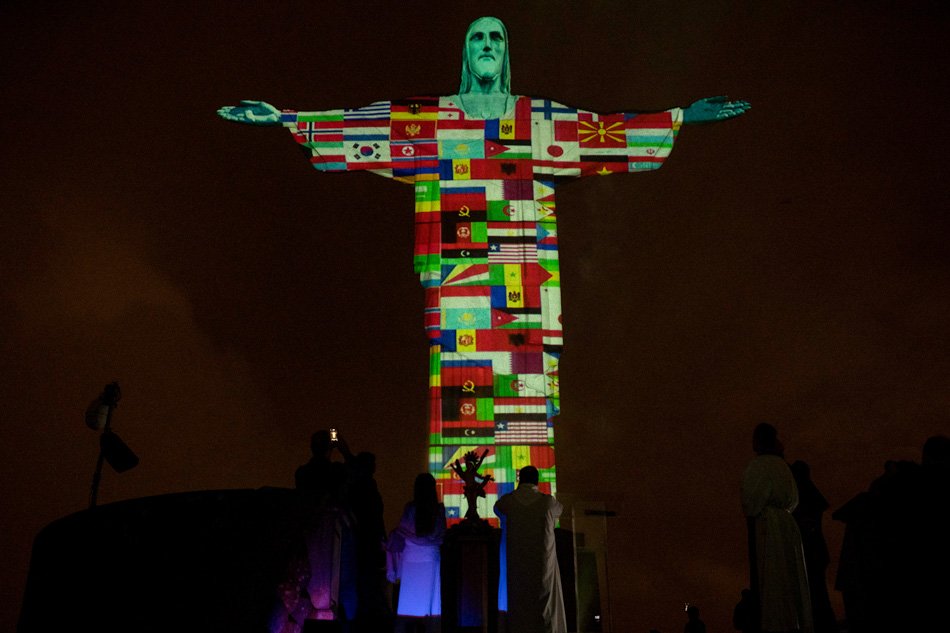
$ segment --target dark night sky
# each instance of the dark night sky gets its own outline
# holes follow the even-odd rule
[[[101,502],[189,490],[289,486],[314,428],[337,425],[355,449],[375,451],[390,526],[424,465],[426,360],[421,289],[411,270],[412,188],[366,174],[326,175],[312,171],[285,131],[228,125],[213,114],[218,107],[252,97],[303,110],[362,105],[378,99],[456,92],[462,35],[470,20],[487,13],[504,19],[511,34],[513,90],[599,111],[660,109],[716,94],[746,98],[754,109],[739,121],[684,129],[669,161],[657,173],[581,180],[558,190],[566,349],[561,363],[563,412],[558,422],[559,488],[565,497],[604,502],[620,515],[609,523],[611,595],[617,631],[679,630],[684,600],[698,604],[711,631],[724,631],[745,579],[745,538],[737,491],[754,424],[767,419],[780,427],[789,460],[804,459],[834,508],[867,486],[888,458],[917,459],[925,437],[950,430],[950,271],[946,117],[948,20],[941,2],[711,0],[623,3],[393,3],[371,8],[340,2],[261,3],[5,2],[0,8],[0,399],[7,403],[0,446],[3,521],[0,629],[14,628],[35,532],[51,521],[86,507],[98,438],[82,424],[82,411],[107,381],[119,380],[124,391],[114,427],[142,458],[141,466],[121,475],[105,471]],[[836,558],[843,529],[827,519],[826,530]]]

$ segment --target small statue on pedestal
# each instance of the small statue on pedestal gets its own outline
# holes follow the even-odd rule
[[[491,474],[481,475],[476,472],[489,452],[486,448],[480,456],[473,450],[468,452],[463,456],[465,466],[464,470],[457,458],[452,465],[452,470],[465,482],[464,493],[468,506],[464,520],[476,523],[480,521],[475,501],[479,497],[486,498],[485,486],[494,479]]]

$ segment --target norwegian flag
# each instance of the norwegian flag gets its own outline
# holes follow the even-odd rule
[[[294,134],[297,138],[298,142],[305,143],[342,143],[343,139],[343,132],[341,122],[337,121],[300,121],[295,124]]]

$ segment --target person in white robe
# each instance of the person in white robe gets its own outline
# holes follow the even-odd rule
[[[750,562],[752,575],[760,606],[761,626],[763,633],[811,632],[813,628],[807,576],[800,533],[792,512],[798,504],[798,491],[791,471],[782,454],[783,450],[774,427],[764,423],[758,425],[753,434],[753,448],[757,455],[745,469],[742,484],[742,508],[748,520],[750,533]]]
[[[501,572],[505,577],[500,579],[499,610],[507,610],[508,630],[512,633],[565,633],[567,629],[560,576],[556,555],[554,530],[556,521],[562,511],[562,506],[555,498],[538,490],[539,472],[534,466],[526,466],[519,471],[519,485],[516,490],[501,497],[494,505],[495,514],[500,517],[503,529]]]

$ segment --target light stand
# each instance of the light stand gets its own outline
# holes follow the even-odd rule
[[[102,394],[91,403],[85,412],[85,421],[87,426],[92,429],[101,431],[100,440],[100,449],[92,482],[90,497],[90,508],[96,507],[99,486],[104,462],[108,462],[116,472],[120,473],[135,467],[139,460],[135,454],[111,429],[112,414],[121,396],[119,386],[116,381],[105,386]]]

